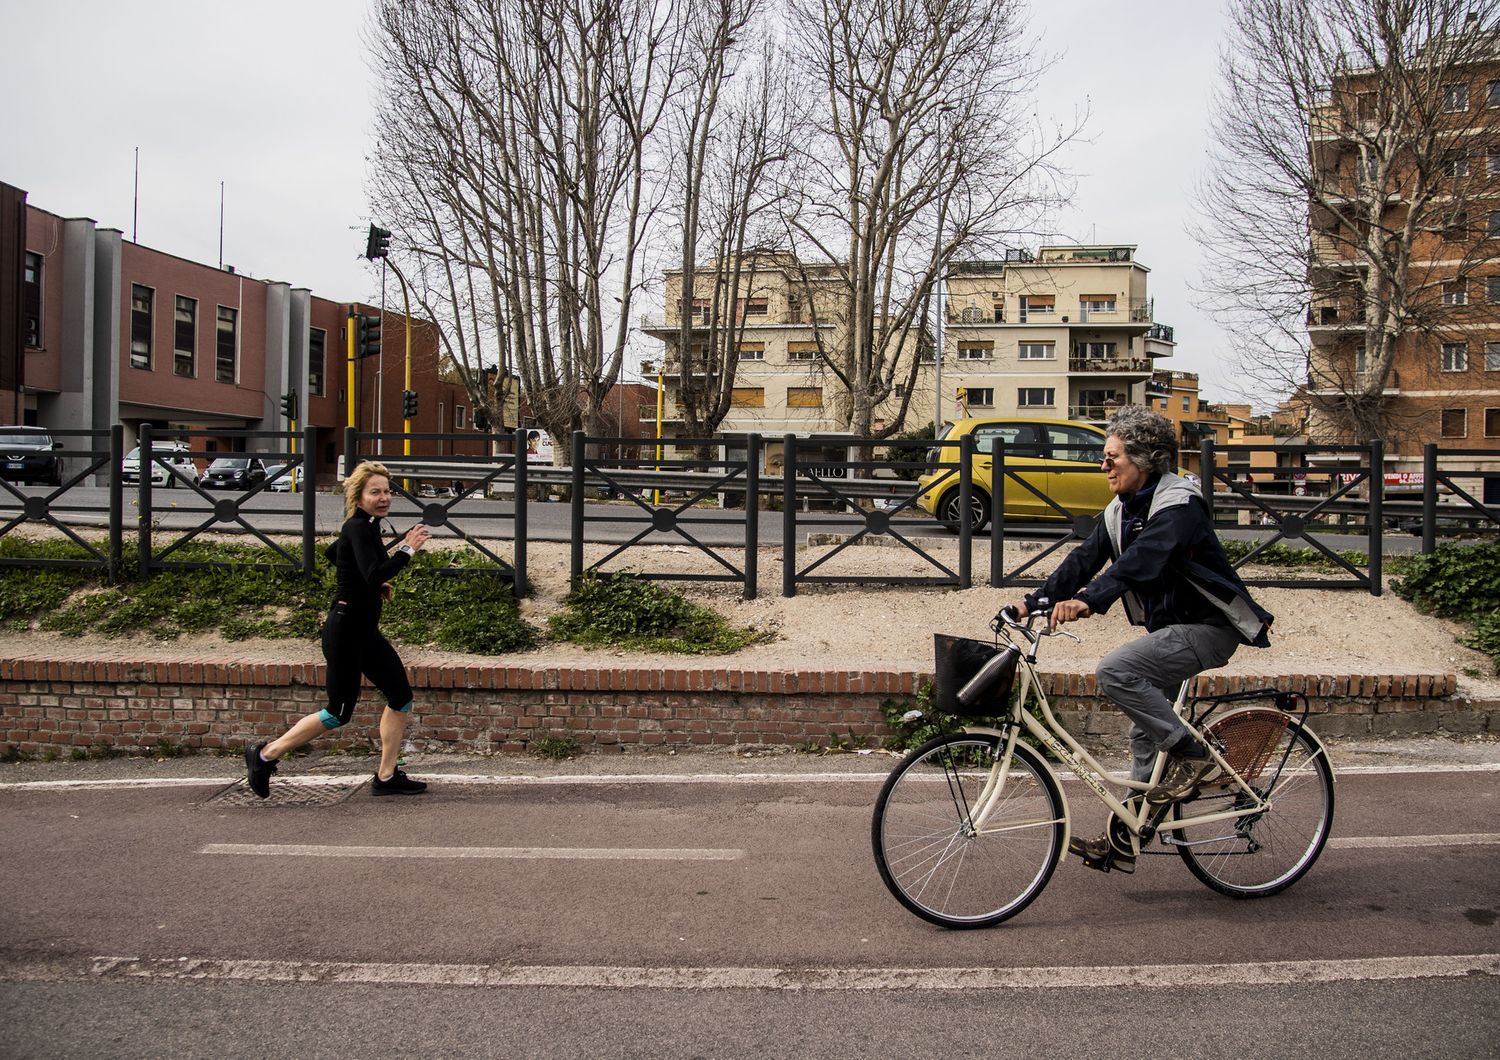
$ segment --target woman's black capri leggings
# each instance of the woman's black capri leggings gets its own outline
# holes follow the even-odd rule
[[[327,665],[328,706],[319,714],[324,725],[328,730],[349,723],[359,696],[362,676],[367,677],[382,693],[391,708],[403,712],[412,709],[413,694],[404,666],[396,651],[373,624],[360,623],[349,616],[347,603],[338,602],[331,609],[323,629],[322,646]]]

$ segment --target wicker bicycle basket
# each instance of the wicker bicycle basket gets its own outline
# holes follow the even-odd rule
[[[1000,646],[987,642],[941,634],[935,635],[934,704],[938,713],[962,717],[995,717],[1005,712],[1014,683],[1019,651],[1013,646]],[[1002,654],[1006,656],[1004,664],[977,696],[966,705],[959,702],[958,693],[991,659]]]
[[[1209,726],[1208,733],[1222,744],[1221,753],[1237,774],[1248,782],[1253,782],[1268,765],[1289,722],[1288,716],[1279,711],[1268,709],[1256,709],[1233,714]]]

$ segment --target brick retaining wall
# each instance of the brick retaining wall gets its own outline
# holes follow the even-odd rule
[[[912,672],[775,671],[726,668],[535,668],[503,666],[411,667],[418,707],[410,738],[418,749],[469,752],[518,751],[543,738],[571,737],[584,750],[847,743],[875,747],[890,734],[881,705],[887,701],[910,701],[927,674]],[[270,738],[324,703],[322,664],[250,664],[143,661],[123,662],[0,660],[0,748],[31,754],[103,747],[126,751],[151,750],[164,742],[200,750],[234,749],[255,738]],[[1318,732],[1328,735],[1500,732],[1500,702],[1457,699],[1455,675],[1298,675],[1266,677],[1214,675],[1197,679],[1199,694],[1272,686],[1308,695]],[[1044,674],[1044,690],[1073,733],[1113,740],[1126,729],[1119,712],[1096,698],[1093,674]],[[321,747],[367,747],[376,743],[379,695],[368,687],[353,724],[319,741]]]

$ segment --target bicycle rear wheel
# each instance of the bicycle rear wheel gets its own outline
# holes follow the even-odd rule
[[[1307,872],[1319,856],[1330,833],[1334,810],[1334,789],[1332,769],[1320,745],[1297,722],[1269,709],[1255,708],[1230,714],[1207,728],[1207,732],[1228,737],[1224,742],[1232,743],[1236,729],[1240,734],[1266,724],[1265,742],[1251,760],[1248,774],[1229,752],[1226,756],[1261,798],[1272,803],[1268,810],[1189,827],[1172,833],[1183,844],[1176,849],[1191,873],[1210,888],[1231,897],[1249,898],[1270,896],[1288,888]],[[1174,820],[1247,805],[1250,800],[1243,792],[1231,788],[1218,795],[1206,787],[1198,799],[1172,807]]]
[[[876,801],[872,824],[873,854],[882,879],[900,903],[917,916],[944,927],[959,929],[992,926],[1020,912],[1043,890],[1055,868],[1062,849],[1065,817],[1062,795],[1050,770],[1035,752],[1020,743],[1015,747],[1004,789],[992,801],[994,807],[978,829],[973,816],[1004,744],[993,735],[957,733],[937,737],[914,750],[889,776]]]

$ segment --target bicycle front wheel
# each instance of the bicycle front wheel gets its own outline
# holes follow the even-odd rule
[[[1062,849],[1065,821],[1063,798],[1051,771],[1036,753],[1023,744],[1016,744],[1003,788],[986,794],[1004,744],[994,735],[957,733],[937,737],[914,750],[888,777],[876,801],[872,825],[873,854],[882,879],[900,903],[917,916],[944,927],[959,929],[992,926],[1020,912],[1043,890],[1055,868]]]
[[[1271,896],[1290,887],[1312,867],[1330,835],[1334,809],[1334,787],[1332,769],[1321,746],[1296,721],[1278,719],[1279,735],[1269,736],[1258,775],[1245,779],[1261,798],[1270,802],[1270,809],[1194,826],[1173,833],[1182,844],[1176,848],[1191,873],[1210,888],[1231,897],[1248,898]],[[1234,788],[1218,795],[1206,793],[1192,802],[1173,806],[1174,820],[1247,805],[1250,797]],[[1219,725],[1251,724],[1258,711],[1244,711],[1229,716],[1207,730],[1212,734]]]

